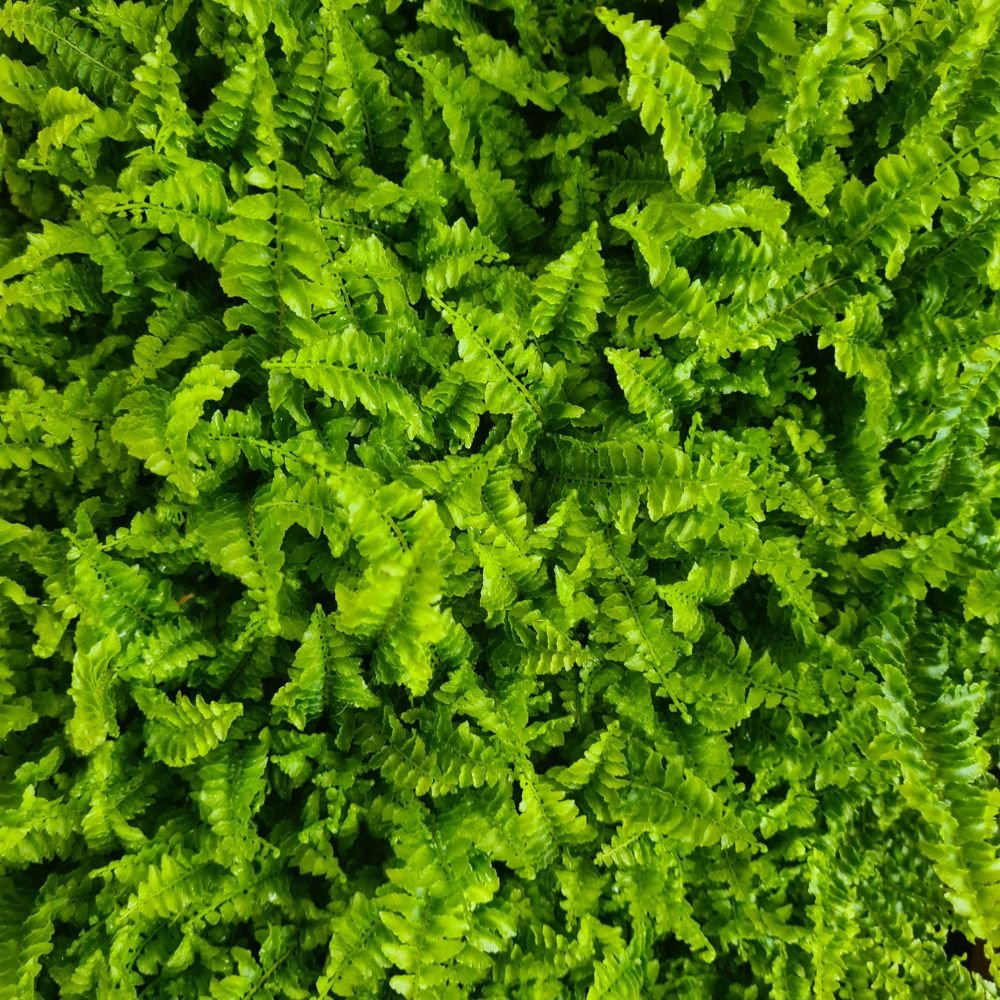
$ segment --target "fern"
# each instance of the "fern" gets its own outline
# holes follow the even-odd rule
[[[664,157],[681,195],[688,194],[698,185],[706,171],[705,144],[715,124],[709,96],[685,65],[675,59],[668,46],[652,24],[602,8],[598,16],[611,33],[621,40],[625,50],[629,77],[627,101],[639,114],[643,126],[650,135],[662,129],[661,144]]]
[[[242,714],[242,706],[237,703],[206,702],[200,695],[193,701],[180,693],[172,702],[161,693],[151,689],[137,688],[132,693],[147,719],[147,740],[149,749],[155,758],[172,767],[183,766],[206,754],[224,740],[232,723]]]
[[[47,5],[36,5],[20,0],[7,0],[0,14],[0,32],[30,45],[49,59],[52,71],[65,82],[74,81],[103,101],[125,101],[129,92],[129,69],[133,59],[116,40],[110,40],[82,25],[58,16],[56,10]]]
[[[335,339],[317,342],[296,352],[291,352],[269,364],[271,370],[283,371],[303,380],[313,388],[337,400],[349,409],[357,402],[374,415],[381,416],[391,413],[400,417],[408,435],[427,438],[430,433],[418,404],[400,379],[408,367],[406,355],[394,351],[357,330],[349,329]]]
[[[424,252],[427,263],[425,278],[429,291],[436,296],[457,285],[468,275],[478,276],[482,270],[486,272],[479,280],[485,282],[488,272],[482,265],[507,259],[508,255],[499,250],[493,242],[476,228],[470,229],[464,219],[460,219],[450,228],[438,222],[428,241]]]
[[[585,354],[590,336],[594,333],[607,291],[599,243],[596,238],[596,226],[592,226],[579,243],[546,268],[545,272],[536,280],[533,291],[537,301],[530,314],[529,321],[533,335],[539,338],[551,336],[563,355],[571,362],[579,362]]]
[[[447,636],[447,618],[439,608],[443,584],[443,563],[448,547],[444,539],[442,526],[431,504],[414,513],[408,524],[417,535],[414,545],[406,544],[393,560],[379,565],[370,564],[357,587],[337,585],[337,629],[373,649],[376,671],[382,681],[406,684],[415,693],[423,693],[429,685],[433,669],[428,648]]]
[[[118,406],[126,412],[116,420],[112,432],[113,439],[124,445],[131,455],[144,461],[149,469],[155,473],[170,478],[182,491],[192,494],[197,492],[195,472],[191,459],[190,436],[199,423],[204,405],[222,398],[223,394],[237,379],[237,373],[209,363],[189,371],[173,395],[151,388],[139,389],[125,397]]]
[[[258,48],[251,57],[241,60],[227,77],[213,89],[215,99],[206,111],[202,123],[205,141],[214,147],[223,149],[235,147],[243,134],[252,124],[254,103],[265,85],[261,64],[261,56]]]
[[[593,498],[596,508],[604,519],[613,519],[626,530],[633,524],[642,498],[652,521],[701,504],[713,504],[726,494],[746,494],[752,488],[748,479],[737,472],[718,473],[708,478],[699,477],[688,455],[679,449],[637,441],[612,441],[583,444],[565,437],[558,449],[552,448],[547,463],[557,477],[579,489],[582,495]]]
[[[276,693],[273,702],[275,707],[287,713],[288,717],[299,729],[333,711],[339,705],[349,705],[359,708],[377,707],[378,701],[370,690],[359,670],[359,658],[340,634],[332,629],[326,615],[318,607],[314,612],[295,657],[289,682]]]
[[[226,241],[218,226],[227,218],[227,198],[220,172],[211,165],[192,160],[179,160],[175,167],[165,178],[142,185],[136,184],[137,191],[110,194],[102,201],[95,200],[95,206],[109,213],[128,213],[139,226],[144,223],[165,234],[175,233],[201,258],[218,266],[226,247]]]
[[[233,218],[221,227],[222,232],[234,240],[220,267],[220,279],[223,290],[246,299],[246,304],[234,307],[226,313],[227,326],[233,329],[244,323],[264,335],[281,334],[286,321],[285,314],[302,319],[311,318],[314,309],[329,309],[336,304],[335,292],[323,289],[322,266],[328,255],[314,217],[295,189],[301,186],[301,177],[293,167],[281,170],[280,186],[276,193],[250,194],[229,207]]]
[[[199,784],[196,797],[207,824],[218,839],[222,860],[241,855],[252,859],[256,849],[252,819],[262,804],[266,791],[267,746],[262,743],[247,749],[234,742],[224,744],[210,755],[199,767]]]
[[[875,702],[887,729],[875,739],[871,749],[878,758],[896,761],[902,778],[901,793],[908,807],[917,810],[934,834],[920,846],[935,866],[953,904],[975,933],[997,948],[998,938],[991,921],[1000,888],[999,865],[990,835],[1000,803],[993,790],[983,786],[988,757],[976,746],[976,720],[983,693],[963,685],[948,685],[942,693],[938,689],[947,672],[947,647],[931,634],[918,634],[908,643],[904,623],[892,615],[882,621],[882,635],[873,637],[868,648],[884,677],[882,696]],[[903,660],[907,644],[914,649],[912,664]]]
[[[598,8],[578,0],[84,0],[0,0],[0,940],[0,1000],[49,998],[630,998],[992,998],[1000,971],[997,753],[1000,339],[1000,57],[995,0],[704,0]]]

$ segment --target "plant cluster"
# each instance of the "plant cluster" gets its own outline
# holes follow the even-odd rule
[[[0,998],[557,1000],[995,998],[993,984],[961,963],[955,944],[1000,949],[997,758],[1000,597],[1000,53],[998,0],[621,0],[616,10],[565,0],[3,0],[0,32]]]

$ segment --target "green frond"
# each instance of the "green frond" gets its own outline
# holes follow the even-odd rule
[[[435,798],[452,793],[460,789],[506,784],[509,778],[509,769],[502,757],[464,723],[455,726],[447,715],[443,713],[437,716],[434,727],[426,736],[405,730],[396,723],[391,723],[392,736],[386,744],[382,732],[377,733],[378,746],[373,745],[373,763],[397,789],[421,796],[428,794]]]
[[[597,328],[597,317],[601,313],[607,293],[603,263],[595,225],[590,228],[577,244],[548,266],[534,283],[533,291],[536,301],[528,320],[532,335],[540,340],[550,338],[569,362],[579,362],[585,355],[589,339]]]
[[[294,964],[289,965],[288,960],[294,956],[296,948],[294,927],[288,926],[271,926],[261,944],[256,957],[246,949],[238,947],[232,948],[232,955],[238,971],[222,978],[213,980],[210,989],[211,1000],[246,1000],[251,997],[259,997],[263,1000],[274,1000],[278,997],[288,997],[297,1000],[304,1000],[310,993],[302,984],[302,977],[296,973]]]
[[[392,92],[389,78],[381,67],[379,57],[370,49],[350,12],[335,11],[331,19],[329,41],[329,85],[338,91],[337,115],[339,127],[334,148],[339,155],[350,162],[365,162],[373,168],[377,166],[380,157],[391,157],[401,137],[403,114],[403,104]]]
[[[489,272],[483,265],[507,260],[509,255],[503,252],[483,233],[476,227],[470,228],[464,219],[460,218],[450,227],[438,222],[426,241],[423,252],[426,267],[424,277],[429,294],[439,296],[450,289],[454,288],[470,276],[474,277],[477,284],[487,281]]]
[[[133,350],[133,366],[130,374],[132,383],[138,384],[154,380],[159,374],[171,366],[196,354],[206,353],[209,347],[217,346],[224,331],[220,323],[204,316],[198,299],[191,295],[175,295],[161,308],[152,313],[147,321],[148,333],[136,338]]]
[[[603,520],[612,521],[627,531],[633,524],[643,502],[649,517],[654,520],[699,506],[718,503],[723,497],[745,495],[753,489],[746,475],[734,469],[707,476],[700,474],[687,453],[669,446],[637,441],[600,441],[591,443],[564,436],[548,440],[544,460],[546,466],[559,481],[573,487],[592,504]]]
[[[661,130],[662,151],[680,195],[690,195],[707,174],[706,145],[715,126],[715,118],[708,93],[684,64],[676,60],[672,48],[649,21],[639,20],[603,7],[597,10],[598,17],[610,33],[620,40],[624,48],[629,77],[626,99],[632,108],[638,111],[643,128],[651,135]]]
[[[290,158],[301,168],[315,170],[327,176],[335,176],[336,168],[332,153],[337,140],[335,125],[338,119],[337,94],[331,62],[329,18],[321,11],[319,22],[305,39],[305,50],[298,53],[287,75],[277,81],[279,94],[276,105],[281,138]]]
[[[299,524],[315,537],[322,535],[338,550],[342,541],[342,523],[336,498],[330,495],[322,481],[312,480],[304,487],[292,480],[293,488],[283,473],[276,470],[274,479],[249,498],[231,498],[225,502],[211,502],[192,510],[188,522],[188,533],[206,560],[242,582],[250,599],[257,604],[270,633],[295,633],[295,621],[289,618],[282,620],[281,611],[286,602],[283,539],[293,524]],[[289,495],[292,488],[300,491],[298,497]]]
[[[304,729],[309,723],[322,718],[342,704],[364,709],[376,707],[379,703],[371,691],[360,670],[360,658],[341,634],[333,629],[327,615],[318,606],[314,611],[295,656],[290,672],[290,680],[275,694],[272,705],[286,714],[297,728]]]
[[[203,116],[201,124],[206,142],[218,149],[232,149],[237,147],[243,135],[252,123],[255,100],[261,85],[261,56],[258,48],[251,56],[241,59],[226,78],[213,89],[214,99]]]
[[[990,421],[1000,407],[1000,344],[991,338],[968,355],[957,378],[952,380],[939,404],[939,417],[931,426],[921,429],[925,442],[912,456],[899,484],[893,505],[900,510],[917,510],[933,507],[937,513],[947,516],[955,512],[964,498],[976,491],[978,459],[988,445]],[[942,501],[946,491],[952,496],[948,501]]]
[[[139,388],[124,398],[118,406],[123,412],[112,428],[112,438],[126,447],[129,453],[144,462],[150,471],[171,481],[182,491],[192,495],[197,492],[197,471],[192,460],[190,441],[191,434],[201,421],[203,409],[206,403],[219,401],[226,390],[238,380],[237,372],[212,364],[204,364],[190,370],[173,394],[153,388]]]
[[[932,226],[934,215],[946,201],[958,197],[961,183],[955,165],[960,156],[943,138],[933,135],[918,135],[903,143],[898,152],[887,154],[874,167],[875,181],[866,187],[854,178],[843,185],[840,205],[848,225],[848,237],[851,242],[869,241],[885,258],[884,271],[886,278],[891,280],[899,274],[915,230]]]
[[[193,700],[180,693],[172,700],[162,693],[151,688],[134,688],[131,693],[146,718],[147,745],[155,758],[172,767],[182,767],[207,754],[224,740],[233,722],[243,714],[242,704],[217,701],[208,702],[199,694]]]
[[[596,965],[594,972],[594,981],[586,995],[586,1000],[597,1000],[602,997],[611,1000],[638,1000],[642,997],[646,981],[646,968],[643,960],[644,940],[638,933],[628,947],[608,948],[602,961]]]
[[[196,132],[196,127],[183,96],[177,58],[171,47],[166,32],[158,31],[151,45],[143,45],[142,63],[134,70],[132,85],[136,92],[133,108],[137,129],[143,136],[153,142],[154,151],[163,153],[172,159],[185,157],[188,145]],[[116,8],[113,3],[107,1],[107,8]],[[142,8],[147,14],[153,12],[151,8]]]
[[[701,84],[718,88],[730,76],[732,53],[738,43],[747,18],[755,15],[754,5],[746,0],[710,0],[687,11],[679,21],[666,32],[664,39],[674,59],[690,68]]]
[[[204,818],[219,842],[220,861],[227,864],[235,857],[252,858],[255,852],[256,831],[252,822],[265,797],[268,749],[264,740],[248,744],[234,740],[224,743],[210,753],[199,766],[195,797]]]
[[[525,451],[539,431],[543,420],[542,408],[530,384],[541,379],[543,362],[534,346],[525,344],[521,330],[514,330],[497,315],[478,310],[470,315],[463,315],[442,302],[435,304],[451,324],[462,360],[461,372],[465,380],[477,383],[481,388],[487,412],[511,415],[511,441],[519,451]]]
[[[221,262],[227,243],[221,228],[228,216],[228,202],[222,172],[212,164],[178,156],[171,171],[163,178],[136,185],[131,191],[110,192],[94,203],[103,212],[128,215],[138,227],[149,226],[165,234],[174,233],[202,259],[216,266]]]
[[[5,1000],[19,1000],[24,997],[37,995],[37,982],[45,960],[54,948],[55,922],[62,914],[64,907],[57,896],[52,900],[45,891],[36,899],[30,899],[25,907],[25,896],[15,879],[7,876],[0,885],[0,897],[4,916],[0,938],[5,943],[0,955],[0,999]]]
[[[666,835],[671,834],[688,849],[718,843],[743,851],[751,850],[756,846],[752,834],[726,806],[724,800],[696,775],[687,772],[679,761],[665,761],[657,754],[637,748],[632,781],[633,796],[626,820],[622,824],[620,833],[625,837],[638,833]]]
[[[336,589],[337,608],[336,619],[337,628],[371,650],[376,675],[382,683],[402,683],[416,694],[425,693],[434,670],[429,650],[448,632],[448,616],[439,608],[444,586],[443,564],[450,547],[433,504],[425,504],[408,520],[417,538],[389,562],[370,564],[356,589],[339,583]]]
[[[31,112],[37,112],[40,105],[51,85],[51,79],[43,70],[36,66],[30,66],[5,54],[0,54],[0,97],[9,104]]]
[[[335,399],[349,410],[359,403],[371,414],[382,417],[392,413],[401,419],[409,436],[428,439],[431,433],[418,402],[403,382],[414,367],[412,359],[358,330],[349,328],[335,338],[316,342],[267,363],[268,370],[288,373],[304,381],[313,389]]]
[[[986,775],[990,760],[977,739],[977,719],[985,694],[978,685],[948,681],[948,646],[927,623],[913,620],[903,607],[903,616],[886,613],[881,619],[881,633],[873,634],[864,649],[883,677],[882,694],[875,703],[883,729],[868,750],[876,759],[892,761],[899,767],[900,791],[907,806],[918,813],[927,825],[919,847],[933,865],[958,916],[977,935],[997,947],[1000,940],[992,920],[1000,898],[1000,860],[994,835],[1000,796]]]
[[[81,821],[81,829],[88,844],[97,849],[104,850],[119,844],[135,849],[147,843],[147,837],[140,829],[129,821],[142,811],[150,797],[149,781],[150,768],[136,762],[133,741],[117,739],[101,745],[88,759],[86,780],[82,789],[86,797],[88,809]]]
[[[472,73],[501,92],[508,94],[521,106],[532,103],[546,111],[553,111],[564,95],[568,78],[565,74],[555,71],[542,72],[534,67],[529,59],[514,49],[482,32],[464,39],[463,50],[469,61]]]
[[[129,78],[134,59],[121,45],[109,40],[90,28],[66,18],[59,17],[54,6],[17,0],[7,0],[0,12],[0,33],[26,43],[48,59],[51,70],[61,82],[79,85],[103,102],[112,103],[127,102],[129,95]]]
[[[359,892],[354,894],[344,909],[331,921],[328,958],[316,985],[318,996],[324,1000],[330,996],[351,997],[363,992],[375,993],[383,979],[385,969],[392,961],[384,952],[384,946],[390,939],[388,930],[381,921],[378,907],[375,901]]]

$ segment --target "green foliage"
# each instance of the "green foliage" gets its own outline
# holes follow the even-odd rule
[[[0,1000],[248,1000],[399,996],[429,1000],[887,999],[996,998],[1000,959],[1000,696],[1000,307],[1000,4],[993,0],[623,0],[616,10],[572,0],[4,0],[0,5]]]

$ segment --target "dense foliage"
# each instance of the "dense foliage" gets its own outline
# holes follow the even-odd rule
[[[616,11],[577,0],[88,0],[4,0],[0,27],[0,998],[327,998],[972,998],[998,995],[957,953],[1000,948],[998,832],[1000,504],[1000,2],[996,0],[623,0]]]

